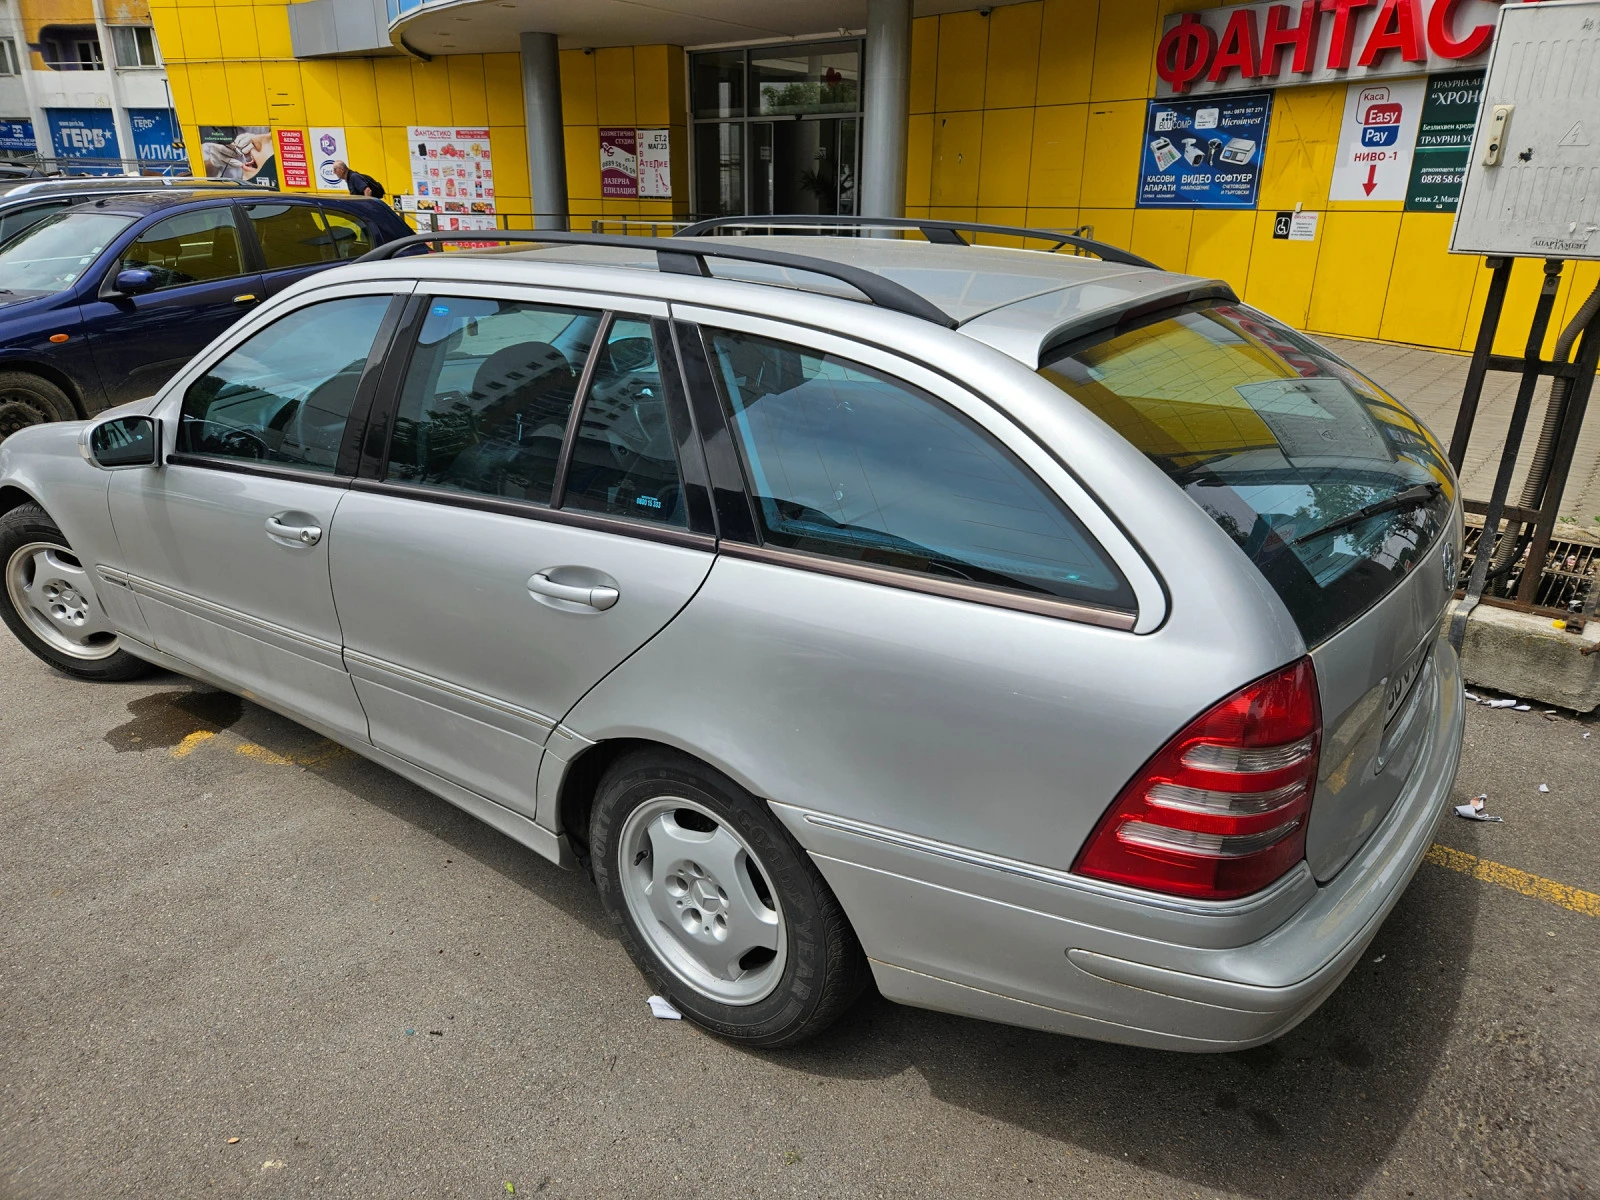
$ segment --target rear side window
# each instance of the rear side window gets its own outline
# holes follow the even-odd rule
[[[731,332],[713,331],[711,340],[767,544],[939,578],[1132,611],[1136,607],[1130,587],[1091,536],[1052,492],[988,435],[950,407],[927,393],[858,364],[805,348]]]
[[[387,296],[359,296],[321,302],[298,309],[253,335],[212,367],[186,390],[176,443],[178,452],[273,464],[331,473],[336,469],[339,449],[367,358],[391,299]]]
[[[335,261],[344,261],[358,258],[373,248],[371,233],[364,222],[340,210],[332,208],[322,208],[321,213],[326,225],[332,252],[330,257]]]
[[[1360,615],[1404,578],[1444,529],[1455,498],[1455,481],[1437,441],[1405,407],[1316,344],[1251,309],[1229,304],[1209,306],[1144,325],[1087,348],[1045,355],[1040,373],[1109,424],[1175,481],[1241,548],[1283,599],[1308,644],[1316,644]]]
[[[601,312],[551,307],[509,300],[441,296],[433,298],[415,347],[397,413],[386,474],[387,480],[548,504],[583,365],[601,323]]]
[[[333,242],[316,206],[288,203],[247,205],[245,211],[260,245],[267,271],[336,261]]]
[[[243,258],[239,231],[234,222],[231,204],[187,212],[159,222],[148,229],[125,251],[117,271],[139,268],[151,271],[158,289],[237,276],[243,272]]]

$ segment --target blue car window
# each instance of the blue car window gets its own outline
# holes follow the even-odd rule
[[[321,212],[327,226],[327,232],[333,251],[332,258],[338,262],[359,258],[373,248],[371,233],[365,223],[345,212],[331,207],[324,207]]]
[[[712,342],[767,544],[939,578],[1133,611],[1132,590],[1089,532],[1027,468],[966,418],[933,396],[864,366],[810,349],[732,332],[713,331]]]
[[[132,223],[133,218],[115,213],[69,211],[51,216],[16,235],[0,249],[0,289],[14,293],[54,293],[71,286],[99,257],[110,243]]]
[[[295,310],[247,339],[195,381],[185,393],[177,439],[177,452],[292,466],[331,474],[336,466],[339,449],[364,367],[381,322],[390,304],[389,296],[362,296],[326,301]]]
[[[245,210],[261,248],[266,269],[270,271],[337,261],[333,242],[316,205],[279,202],[278,203],[245,205]]]
[[[151,271],[157,289],[237,276],[243,272],[243,257],[239,231],[233,220],[231,204],[185,212],[157,223],[145,231],[125,250],[117,270],[142,269]]]

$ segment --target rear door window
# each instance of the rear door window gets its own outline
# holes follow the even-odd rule
[[[710,340],[729,402],[734,431],[757,504],[764,543],[940,579],[1130,611],[1136,607],[1131,588],[1094,539],[1046,486],[983,430],[934,396],[865,366],[810,349],[734,332],[711,331]]]
[[[310,204],[272,203],[246,205],[245,210],[261,248],[266,270],[270,271],[336,261],[333,244],[318,208]]]
[[[1308,644],[1315,645],[1357,617],[1404,578],[1447,526],[1457,485],[1435,437],[1400,403],[1309,339],[1242,305],[1206,305],[1140,326],[1094,345],[1045,354],[1039,373],[1104,420],[1156,464],[1227,533],[1279,593]]]

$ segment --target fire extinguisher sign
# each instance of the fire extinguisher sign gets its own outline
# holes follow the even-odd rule
[[[1403,201],[1406,195],[1426,88],[1423,78],[1349,84],[1346,101],[1329,197],[1332,201]]]
[[[1172,98],[1150,101],[1143,143],[1138,204],[1142,207],[1255,208],[1272,105],[1272,91],[1187,98]]]

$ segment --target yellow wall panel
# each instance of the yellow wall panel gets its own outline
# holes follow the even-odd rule
[[[1085,141],[1084,168],[1081,204],[1087,207],[1134,207],[1138,167],[1147,102],[1138,100],[1112,103],[1098,103],[1089,105]]]
[[[414,60],[411,64],[412,83],[417,125],[453,125],[448,66],[445,59],[437,58],[429,64]]]
[[[1250,269],[1256,213],[1247,211],[1198,210],[1194,214],[1186,273],[1202,277],[1220,279],[1230,284],[1238,294],[1243,294]]]
[[[1402,215],[1380,330],[1376,336],[1391,341],[1459,346],[1480,261],[1474,256],[1453,256],[1446,253],[1453,218],[1452,214],[1412,213]]]
[[[1099,15],[1097,0],[1044,0],[1041,26],[1037,92],[1037,104],[1044,105],[1082,103],[1089,100],[1095,53],[1096,32]]]
[[[563,121],[570,125],[597,125],[595,55],[581,50],[561,51],[559,56],[563,113]]]
[[[250,125],[269,125],[270,115],[263,78],[262,67],[259,61],[225,63],[224,68],[229,96],[231,119],[235,124]]]
[[[936,110],[943,112],[982,109],[984,100],[984,79],[990,21],[975,10],[948,14],[940,17],[937,57]]]
[[[216,10],[209,8],[184,8],[177,11],[178,23],[185,54],[188,60],[214,60],[221,58],[222,46],[218,29]]]
[[[189,81],[189,73],[187,65],[167,63],[167,79],[174,108],[180,115],[180,120],[193,115],[193,104]]]
[[[339,91],[337,62],[330,60],[307,60],[300,63],[300,72],[305,101],[306,123],[311,126],[335,126],[343,123],[343,112]]]
[[[983,115],[980,111],[940,113],[934,117],[933,163],[930,203],[935,206],[976,206],[978,193]]]
[[[1345,84],[1340,85],[1281,89],[1277,91],[1263,160],[1258,208],[1291,209],[1298,203],[1317,211],[1326,207],[1346,92]]]
[[[906,203],[908,207],[926,207],[930,202],[933,144],[933,126],[937,118],[929,114],[914,114],[909,117],[908,139]]]
[[[1113,245],[1125,247],[1132,243],[1133,211],[1125,208],[1115,209],[1081,208],[1078,212],[1078,224],[1092,227],[1089,236]]]
[[[377,126],[383,123],[371,60],[362,58],[347,58],[337,60],[342,120],[338,123],[347,126]]]
[[[1317,238],[1321,241],[1306,327],[1321,333],[1373,339],[1379,335],[1401,223],[1400,212],[1330,212],[1321,215]]]
[[[348,161],[364,173],[377,168],[378,164],[386,162],[382,131],[374,126],[357,126],[345,125],[345,130]],[[401,190],[392,187],[388,180],[382,180],[387,190]],[[405,182],[403,190],[409,190],[409,182]]]
[[[260,54],[265,58],[292,58],[293,52],[286,5],[258,5],[251,9],[255,22]]]
[[[216,19],[221,46],[226,48],[222,55],[231,60],[259,59],[261,55],[254,7],[231,6],[219,6],[216,10]]]
[[[1191,210],[1177,210],[1143,209],[1134,212],[1131,243],[1128,248],[1166,270],[1180,272],[1185,271],[1195,213]]]
[[[1138,98],[1142,100],[1150,95],[1149,84],[1154,68],[1155,33],[1157,21],[1156,0],[1103,0],[1102,14],[1113,19],[1101,19],[1095,31],[1095,49],[1090,98],[1096,102]]]
[[[1255,220],[1249,273],[1242,294],[1246,302],[1297,328],[1305,328],[1319,244],[1273,239],[1275,215],[1271,210],[1254,213]]]
[[[1030,159],[1029,207],[1051,206],[1076,208],[1080,201],[1089,106],[1084,104],[1042,107],[1035,110],[1034,139]]]
[[[910,96],[909,111],[913,114],[928,113],[934,111],[938,63],[939,17],[916,18],[913,23],[910,70]]]
[[[194,62],[189,64],[189,84],[194,106],[194,119],[197,124],[232,124],[231,102],[228,94],[226,74],[222,64],[213,62]]]
[[[488,126],[488,113],[483,67],[481,55],[447,55],[452,121],[457,126]]]
[[[495,175],[497,208],[503,199],[508,207],[527,209],[530,189],[525,126],[519,124],[515,126],[491,127],[490,134],[491,151]]]
[[[634,56],[632,47],[599,48],[595,52],[596,102],[598,124],[602,126],[630,126],[636,123],[636,107],[634,73]]]
[[[1068,207],[1030,207],[1026,213],[1025,224],[1031,228],[1059,230],[1070,230],[1080,226],[1079,209]]]
[[[976,206],[930,206],[928,213],[929,219],[972,223],[977,221],[977,211]]]
[[[520,53],[500,53],[483,55],[484,82],[487,99],[487,115],[490,126],[522,125],[525,115],[523,102]]]
[[[976,221],[985,224],[1019,227],[1026,225],[1027,211],[1025,207],[988,207],[980,206],[976,213]],[[977,244],[1024,248],[1028,245],[1027,240],[1018,236],[984,234],[975,236],[972,240]]]
[[[681,52],[664,45],[638,47],[634,48],[634,86],[637,124],[642,127],[671,126],[673,103],[669,82],[670,74],[669,59],[675,56],[681,57]]]
[[[262,64],[271,124],[297,127],[307,125],[299,63],[268,62]],[[204,94],[196,87],[194,91],[198,110],[199,98]]]
[[[569,196],[597,202],[601,195],[598,126],[566,126],[565,131],[565,147]]]
[[[393,194],[412,191],[410,150],[404,125],[386,125],[381,128],[384,175],[382,181],[389,192]]]
[[[983,120],[978,201],[979,205],[1026,207],[1029,197],[1029,170],[1035,109],[1031,108],[987,110]]]
[[[152,22],[158,47],[163,63],[168,64],[185,61],[186,57],[183,45],[180,23],[175,9],[167,8],[152,10]]]
[[[989,19],[990,31],[985,79],[984,107],[991,109],[1030,106],[1035,103],[1039,54],[1039,39],[1043,0],[994,8]]]
[[[413,88],[413,78],[409,60],[398,56],[373,59],[374,82],[379,113],[384,126],[405,126],[418,124]]]

